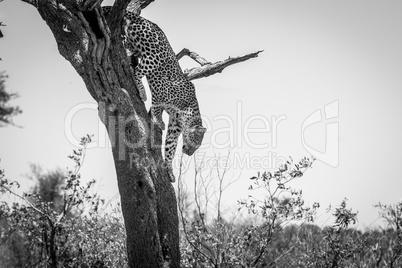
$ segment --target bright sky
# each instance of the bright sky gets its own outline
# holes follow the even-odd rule
[[[241,178],[230,189],[224,203],[235,208],[236,199],[247,196],[250,176],[273,167],[289,156],[296,160],[310,155],[313,149],[325,154],[293,187],[302,189],[308,204],[318,200],[323,208],[319,216],[324,223],[327,218],[325,207],[338,205],[345,196],[349,199],[349,206],[359,211],[359,223],[361,227],[377,226],[381,222],[373,205],[379,202],[390,203],[401,201],[402,180],[398,169],[401,163],[402,135],[402,2],[386,0],[324,1],[319,0],[291,1],[256,0],[252,1],[226,0],[217,1],[159,0],[151,4],[141,15],[155,22],[164,30],[176,52],[185,47],[198,53],[210,61],[217,61],[232,56],[238,56],[261,49],[265,50],[258,58],[230,67],[221,74],[195,81],[199,104],[208,129],[200,154],[210,158],[216,155],[226,155],[230,149],[232,157],[232,176]],[[0,129],[0,148],[1,166],[11,179],[16,179],[26,188],[32,183],[22,176],[29,172],[29,163],[38,163],[46,169],[73,166],[67,156],[74,147],[66,134],[71,132],[77,137],[93,133],[99,146],[88,151],[82,174],[86,180],[94,178],[100,181],[99,192],[107,198],[112,198],[118,191],[110,147],[105,146],[105,132],[98,122],[95,102],[90,96],[81,79],[69,63],[59,55],[52,33],[33,7],[16,0],[6,0],[0,4],[0,21],[7,26],[0,28],[5,36],[0,41],[0,71],[5,70],[10,77],[7,81],[7,90],[20,93],[20,97],[13,102],[24,110],[14,121],[23,128],[9,127]],[[322,111],[322,121],[313,124],[315,117],[308,117],[318,111]],[[181,62],[183,68],[195,66],[189,59]],[[305,131],[302,139],[303,122]]]

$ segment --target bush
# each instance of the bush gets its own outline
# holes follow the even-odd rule
[[[86,136],[81,141],[82,148],[74,151],[70,157],[75,163],[75,169],[65,176],[59,171],[51,172],[43,176],[38,172],[34,173],[38,183],[34,188],[32,193],[17,194],[14,189],[20,186],[16,183],[8,181],[5,177],[4,171],[0,171],[0,189],[2,193],[10,193],[20,198],[20,203],[15,202],[11,206],[3,201],[0,206],[0,217],[2,224],[0,255],[0,262],[7,263],[7,267],[125,267],[127,259],[125,248],[125,233],[120,211],[116,209],[109,213],[100,213],[100,207],[104,202],[99,196],[90,193],[95,181],[82,185],[79,172],[84,157],[86,145],[91,141],[91,136]]]
[[[301,178],[312,165],[315,159],[304,158],[295,165],[291,159],[284,165],[273,172],[262,172],[251,178],[250,197],[237,203],[239,212],[247,215],[243,221],[225,218],[221,207],[223,193],[233,181],[225,182],[226,166],[221,170],[216,169],[216,176],[202,177],[198,166],[196,171],[193,201],[186,192],[184,183],[179,176],[178,200],[181,223],[181,267],[187,268],[264,267],[315,267],[319,268],[350,267],[402,267],[402,202],[395,205],[375,205],[387,224],[385,228],[363,232],[352,228],[357,220],[357,213],[347,206],[346,198],[332,212],[335,221],[331,226],[320,227],[314,224],[316,211],[319,207],[318,202],[306,207],[301,190],[294,190],[290,185],[293,180]],[[19,185],[6,179],[4,171],[0,171],[0,192],[18,196],[21,201],[11,204],[0,202],[0,263],[5,267],[127,267],[127,259],[125,243],[126,236],[120,209],[115,208],[103,213],[104,201],[92,191],[95,180],[83,185],[79,172],[85,153],[86,146],[92,139],[88,136],[81,140],[82,148],[74,151],[70,157],[75,163],[75,169],[65,174],[59,170],[44,173],[38,168],[33,169],[33,177],[37,183],[30,193],[17,194],[15,190]],[[211,200],[210,196],[216,196],[215,203]],[[210,210],[211,202],[215,210]],[[218,182],[213,186],[212,180]]]
[[[216,173],[219,186],[215,189],[219,202],[215,204],[217,214],[211,221],[206,218],[208,206],[200,204],[201,196],[207,197],[206,190],[200,192],[194,186],[194,204],[195,209],[191,210],[191,202],[189,196],[184,193],[185,188],[179,180],[179,206],[182,223],[181,248],[182,256],[181,263],[182,267],[215,267],[315,267],[319,268],[352,267],[402,267],[401,255],[402,245],[402,202],[395,206],[377,205],[381,216],[389,222],[387,228],[382,230],[371,230],[362,232],[351,227],[357,222],[357,213],[347,207],[347,199],[343,200],[340,205],[333,210],[334,222],[331,226],[320,227],[314,224],[316,211],[319,207],[319,203],[313,203],[311,207],[305,205],[301,190],[294,190],[290,185],[293,180],[302,177],[307,169],[312,166],[314,159],[305,158],[294,165],[292,159],[275,171],[259,173],[251,179],[252,183],[249,188],[251,192],[247,200],[239,200],[239,210],[249,212],[246,220],[242,222],[226,221],[221,215],[219,205],[223,190],[227,188],[222,186],[223,177],[218,174],[225,174],[226,170]],[[198,170],[195,179],[197,185],[211,185],[203,176],[197,176]]]

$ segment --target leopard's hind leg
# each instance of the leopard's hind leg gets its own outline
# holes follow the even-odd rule
[[[182,129],[178,119],[179,115],[180,114],[176,113],[174,114],[169,116],[169,123],[166,137],[165,142],[165,162],[169,177],[169,178],[171,182],[175,182],[175,177],[173,173],[172,161],[173,161],[178,143],[178,138],[182,131]]]

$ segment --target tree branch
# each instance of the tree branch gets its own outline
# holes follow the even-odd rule
[[[264,52],[261,50],[241,56],[237,57],[230,57],[226,60],[220,61],[213,63],[208,62],[208,61],[201,57],[196,53],[192,52],[185,48],[175,56],[179,59],[186,55],[193,59],[202,66],[184,70],[184,74],[189,80],[193,80],[213,75],[217,73],[221,73],[225,68],[231,65],[245,61],[249,59],[258,57],[259,53]]]
[[[49,219],[47,214],[42,211],[26,198],[25,197],[20,195],[16,193],[8,187],[4,185],[2,185],[2,188],[9,192],[11,194],[26,202],[31,208],[48,219]]]

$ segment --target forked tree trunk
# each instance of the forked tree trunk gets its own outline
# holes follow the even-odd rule
[[[153,127],[149,116],[136,88],[129,62],[121,41],[121,23],[124,11],[130,0],[117,0],[106,22],[99,14],[99,0],[78,1],[66,0],[21,0],[35,6],[43,19],[47,23],[55,37],[60,54],[69,61],[84,81],[88,91],[99,105],[99,116],[106,127],[112,144],[112,148],[127,236],[128,263],[130,267],[167,267],[163,265],[169,263],[168,267],[179,267],[179,232],[176,199],[174,189],[168,178],[166,171],[162,166],[162,157],[160,147],[162,133]],[[94,28],[94,23],[86,19],[88,14],[82,11],[91,11],[94,16],[103,36],[96,35]],[[140,8],[149,4],[150,0],[138,1]]]

